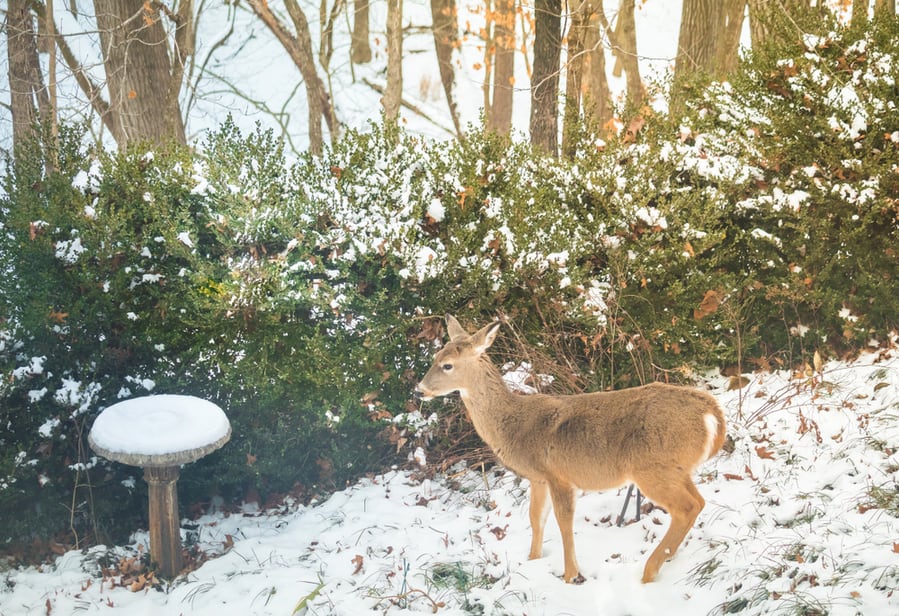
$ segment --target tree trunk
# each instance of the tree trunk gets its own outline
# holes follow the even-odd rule
[[[612,117],[613,113],[610,92],[606,73],[605,48],[601,27],[601,20],[595,4],[602,0],[596,0],[585,3],[589,17],[585,40],[584,73],[585,85],[583,99],[583,107],[585,116],[602,126],[606,124]]]
[[[370,34],[369,19],[370,13],[369,0],[354,0],[353,6],[354,10],[353,30],[351,40],[351,61],[356,64],[364,64],[370,62],[372,58],[372,51],[370,43]]]
[[[534,58],[531,82],[531,99],[530,122],[531,144],[545,153],[556,157],[558,153],[558,102],[561,36],[561,0],[535,0],[535,25]]]
[[[635,18],[635,0],[622,0],[615,31],[610,30],[602,8],[601,1],[596,7],[599,12],[604,26],[610,39],[616,59],[613,75],[620,76],[622,69],[626,74],[626,84],[628,105],[636,109],[642,105],[644,93],[642,81],[639,71],[639,63],[637,53],[637,48]]]
[[[319,62],[327,76],[330,72],[330,64],[334,49],[333,39],[335,26],[340,14],[343,10],[345,4],[344,0],[335,0],[330,11],[327,11],[327,5],[326,0],[322,0],[320,7],[320,29]]]
[[[678,48],[675,65],[675,76],[685,75],[699,71],[712,72],[716,57],[719,32],[718,28],[719,22],[721,0],[684,0],[678,42]]]
[[[454,88],[455,77],[452,59],[453,51],[458,43],[458,27],[455,0],[431,0],[432,27],[438,64],[441,80],[456,134],[461,137],[461,130],[458,109],[455,97]]]
[[[495,49],[494,60],[494,72],[492,98],[489,112],[486,119],[488,130],[497,134],[506,136],[510,135],[513,107],[515,36],[515,0],[496,0],[495,9],[495,19],[494,42]]]
[[[772,39],[779,39],[782,43],[800,39],[802,34],[801,27],[797,26],[796,20],[803,21],[806,16],[813,11],[809,0],[748,0],[750,25],[751,45],[753,49],[759,49]]]
[[[43,84],[36,41],[35,23],[27,0],[9,0],[6,23],[10,97],[13,131],[13,152],[36,137],[35,130],[39,117],[50,112],[49,98]]]
[[[740,35],[745,11],[746,0],[684,0],[675,70],[675,76],[701,71],[717,79],[723,79],[736,67]]]
[[[683,4],[675,71],[675,82],[681,82],[691,74],[702,73],[714,79],[723,80],[736,68],[738,60],[738,51],[746,0],[685,0]],[[673,91],[670,108],[674,114],[679,113],[687,93],[676,87]]]
[[[332,141],[337,138],[338,127],[334,110],[324,84],[316,71],[310,31],[305,15],[295,0],[285,0],[285,5],[296,32],[296,36],[289,31],[285,24],[273,14],[266,0],[248,0],[250,7],[276,37],[299,70],[306,86],[308,109],[310,152],[319,156],[323,150],[323,134],[320,119],[325,118]]]
[[[714,67],[717,79],[726,79],[736,70],[739,58],[739,46],[743,23],[746,11],[747,0],[725,0],[721,16],[725,21],[721,24]]]
[[[142,0],[93,0],[106,72],[110,111],[112,115],[113,137],[122,149],[132,142],[146,139],[158,143],[173,139],[181,143],[186,142],[183,122],[178,104],[177,92],[173,92],[171,62],[168,53],[167,37],[158,9]],[[161,92],[163,105],[159,105]]]
[[[567,158],[574,155],[574,144],[575,130],[581,119],[581,112],[585,43],[587,36],[588,23],[587,7],[582,0],[569,0],[569,12],[571,23],[567,38],[566,91],[564,106],[565,112],[563,118],[563,138],[562,151]]]
[[[868,21],[868,0],[853,0],[852,5],[851,22],[851,26],[858,28],[863,27]]]
[[[385,93],[382,99],[385,121],[394,122],[398,120],[402,97],[402,45],[403,41],[402,22],[402,0],[387,0],[387,77]]]
[[[896,0],[875,0],[874,9],[874,14],[876,18],[883,18],[895,16],[899,7],[897,7]]]

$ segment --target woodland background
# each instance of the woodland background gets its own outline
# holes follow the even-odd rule
[[[379,92],[383,118],[388,121],[417,114],[461,139],[468,121],[482,119],[484,128],[503,135],[522,129],[534,145],[553,155],[564,145],[565,127],[585,116],[601,126],[621,115],[623,108],[639,109],[653,98],[677,97],[667,81],[652,89],[645,79],[687,80],[697,73],[721,79],[732,73],[739,59],[740,44],[753,49],[794,39],[795,33],[837,15],[858,27],[874,15],[895,15],[893,0],[858,2],[843,0],[828,3],[803,0],[684,0],[674,59],[661,58],[662,74],[642,75],[635,16],[639,12],[676,13],[662,3],[649,0],[517,2],[513,0],[458,5],[454,0],[419,2],[297,2],[192,0],[168,2],[133,0],[60,1],[11,0],[5,15],[8,83],[0,124],[0,147],[11,154],[14,144],[27,139],[38,118],[53,131],[59,123],[85,122],[95,143],[120,148],[141,140],[195,142],[201,131],[220,123],[229,110],[214,106],[223,102],[257,109],[265,127],[274,126],[284,135],[302,135],[293,148],[318,153],[360,123],[355,108],[363,90]],[[251,82],[266,69],[259,64],[279,66],[276,88],[292,92],[282,107],[255,97]],[[277,42],[245,60],[254,69],[236,74],[228,70],[252,52],[254,38]],[[482,96],[471,100],[469,81],[476,83]],[[528,118],[525,126],[512,126],[516,114]],[[624,87],[610,88],[610,80],[623,79]]]
[[[30,559],[121,537],[142,522],[145,486],[134,470],[95,458],[84,439],[97,412],[120,399],[150,392],[196,394],[221,404],[233,422],[234,440],[180,481],[186,517],[213,503],[277,503],[288,493],[304,501],[427,450],[433,473],[454,462],[490,460],[456,404],[419,409],[409,395],[444,334],[440,317],[449,310],[471,325],[501,316],[509,324],[494,357],[536,375],[532,384],[563,392],[625,387],[653,380],[688,381],[700,370],[722,370],[739,386],[749,371],[812,366],[823,357],[845,357],[890,344],[898,327],[899,242],[899,32],[894,3],[833,3],[684,0],[673,77],[653,82],[641,75],[634,23],[636,11],[654,11],[661,2],[505,4],[458,7],[451,3],[323,4],[102,1],[60,4],[10,0],[4,16],[9,83],[0,133],[5,156],[0,221],[0,523],[5,551]],[[288,61],[280,88],[295,92],[280,109],[246,95],[247,85],[225,79],[211,68],[233,62],[263,33]],[[222,107],[224,96],[259,111],[259,127],[241,127]],[[435,60],[427,84],[406,43],[424,37]],[[214,7],[226,16],[210,40],[199,37]],[[414,65],[420,73],[411,89],[403,74]],[[215,54],[237,40],[242,43],[223,60]]]

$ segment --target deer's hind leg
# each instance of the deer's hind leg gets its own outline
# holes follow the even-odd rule
[[[704,506],[705,502],[689,475],[685,473],[673,471],[667,473],[654,475],[650,477],[635,478],[638,486],[649,499],[667,511],[671,517],[670,526],[660,543],[647,560],[642,579],[643,584],[652,582],[664,562],[672,557],[693,525]]]

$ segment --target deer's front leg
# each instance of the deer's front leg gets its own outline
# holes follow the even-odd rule
[[[555,515],[560,528],[563,543],[564,565],[563,580],[567,583],[581,584],[586,580],[580,574],[576,559],[573,532],[573,527],[576,492],[573,486],[559,485],[550,485],[550,491]]]
[[[531,546],[528,558],[531,560],[540,558],[542,554],[542,548],[544,529],[549,510],[549,503],[547,498],[549,491],[546,483],[531,481],[530,488],[530,504],[529,511],[530,521],[532,528],[532,539]]]

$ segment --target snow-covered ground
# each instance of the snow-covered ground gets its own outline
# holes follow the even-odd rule
[[[655,584],[640,584],[643,562],[668,525],[667,513],[654,509],[636,523],[632,507],[622,528],[613,524],[623,502],[624,490],[584,495],[579,499],[575,527],[579,561],[587,583],[576,587],[561,582],[562,552],[557,526],[549,520],[543,559],[528,561],[527,483],[502,470],[462,470],[428,480],[411,471],[398,470],[363,481],[320,502],[279,511],[209,514],[185,526],[209,560],[169,585],[152,585],[135,562],[149,540],[139,531],[129,546],[68,552],[51,565],[5,571],[0,576],[0,614],[241,615],[337,614],[430,612],[442,614],[699,615],[711,612],[891,615],[899,609],[899,451],[899,352],[887,351],[862,356],[858,361],[826,363],[822,372],[758,374],[743,389],[727,391],[727,379],[713,377],[704,382],[725,408],[736,448],[702,465],[696,479],[708,504],[676,557],[663,567]]]

